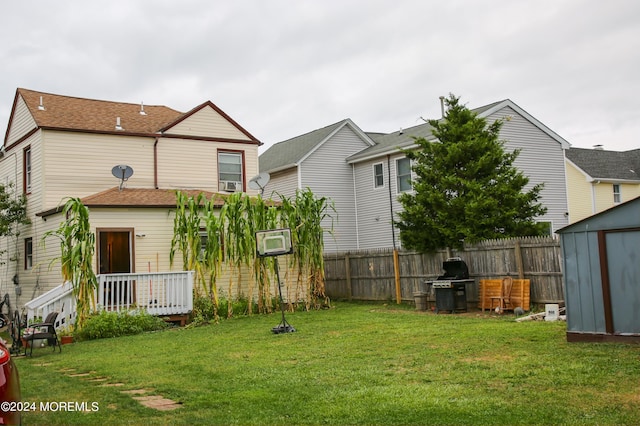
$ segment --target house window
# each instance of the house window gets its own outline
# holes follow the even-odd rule
[[[220,186],[219,190],[238,191],[243,191],[243,152],[218,152],[218,165]]]
[[[540,223],[545,225],[544,235],[553,236],[553,225],[551,221],[541,221],[537,223]]]
[[[620,185],[618,184],[613,184],[613,195],[614,203],[620,203],[621,201],[621,196]]]
[[[398,192],[406,192],[412,190],[411,179],[411,163],[409,158],[404,158],[396,160],[397,189]]]
[[[30,145],[29,147],[25,148],[23,152],[23,193],[27,194],[31,193],[32,174],[31,153]]]
[[[384,172],[382,163],[378,163],[373,165],[374,177],[374,188],[379,188],[384,186],[384,176],[383,174]]]
[[[33,263],[33,243],[32,238],[26,238],[24,241],[24,254],[25,252],[24,261],[24,266],[25,270],[29,270],[32,269]]]

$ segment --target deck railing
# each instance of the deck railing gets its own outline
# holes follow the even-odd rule
[[[182,271],[181,272],[104,274],[98,275],[98,288],[96,292],[96,301],[98,309],[104,309],[110,311],[123,311],[136,308],[143,308],[150,314],[156,316],[164,316],[188,314],[193,310],[193,271]],[[59,313],[56,323],[56,328],[64,327],[74,323],[76,316],[76,304],[73,296],[71,283],[67,282],[26,303],[28,323],[32,323],[35,317],[45,318],[48,313],[55,311]]]

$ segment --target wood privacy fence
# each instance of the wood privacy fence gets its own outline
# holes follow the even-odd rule
[[[529,279],[531,283],[531,304],[558,303],[564,301],[562,281],[560,241],[552,237],[528,237],[519,238],[489,240],[473,245],[465,245],[464,250],[451,252],[441,251],[431,254],[423,254],[411,251],[387,249],[367,250],[325,254],[325,288],[327,296],[334,299],[341,299],[371,301],[395,300],[399,303],[403,301],[414,301],[414,293],[428,291],[425,281],[432,280],[443,274],[442,263],[449,257],[460,257],[465,261],[469,269],[470,277],[476,280],[474,284],[467,285],[466,292],[467,303],[475,307],[479,301],[478,288],[479,279],[500,278],[509,275],[515,278]],[[433,300],[433,290],[429,296]]]

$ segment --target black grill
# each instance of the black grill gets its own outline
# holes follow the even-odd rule
[[[469,279],[469,271],[465,262],[458,257],[454,258],[450,258],[443,262],[444,274],[439,276],[435,281],[428,281],[427,285],[433,287],[435,291],[436,307],[435,312],[444,311],[448,311],[452,313],[458,311],[467,311],[466,290],[466,284],[476,282],[472,279]]]

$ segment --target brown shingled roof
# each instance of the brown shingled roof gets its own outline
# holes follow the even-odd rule
[[[200,190],[190,189],[163,189],[141,188],[123,188],[121,191],[118,187],[114,187],[107,190],[80,199],[86,207],[135,208],[176,208],[176,191],[180,191],[190,197],[195,197],[201,193],[209,200],[216,196],[214,207],[222,207],[229,195]],[[42,212],[36,214],[36,216],[45,217],[55,214],[62,211],[63,206],[61,206]],[[273,206],[281,204],[277,201],[266,200],[267,204]]]
[[[116,130],[116,118],[120,117],[121,126],[125,132],[147,134],[156,133],[161,129],[180,118],[183,113],[164,106],[144,105],[145,115],[140,114],[141,108],[140,104],[125,103],[79,98],[40,92],[19,88],[16,93],[23,98],[38,127],[71,130],[79,130],[103,132],[112,132]],[[43,105],[45,110],[39,109],[41,96]]]

